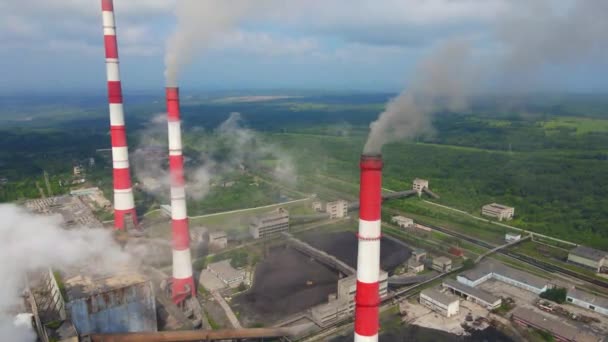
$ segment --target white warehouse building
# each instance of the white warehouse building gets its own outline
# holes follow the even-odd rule
[[[443,293],[435,289],[426,289],[421,291],[419,301],[420,299],[420,304],[425,306],[436,312],[440,313],[448,318],[455,315],[459,313],[459,298],[453,295],[447,293]]]
[[[502,282],[539,294],[547,290],[549,282],[545,279],[528,273],[511,268],[499,263],[489,262],[484,262],[474,269],[465,272],[458,275],[457,279],[459,282],[472,287],[475,287],[484,282],[490,279],[495,279]]]
[[[592,310],[601,314],[608,316],[608,298],[601,297],[576,289],[570,289],[567,294],[566,300],[570,303],[586,309]]]

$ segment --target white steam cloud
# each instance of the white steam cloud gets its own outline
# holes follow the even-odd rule
[[[4,341],[25,342],[32,342],[36,340],[34,332],[26,325],[15,326],[12,309],[20,303],[20,293],[24,287],[26,274],[35,271],[44,271],[51,267],[55,270],[64,271],[76,269],[88,269],[96,273],[111,272],[127,266],[131,261],[129,255],[122,251],[114,241],[109,230],[81,228],[68,230],[61,228],[61,217],[37,216],[33,215],[23,209],[13,205],[0,205],[0,233],[2,237],[0,241],[0,271],[1,277],[0,284],[0,335]]]
[[[384,144],[402,139],[410,138],[432,132],[433,115],[440,111],[451,111],[465,108],[468,96],[479,90],[494,77],[498,77],[500,82],[509,85],[519,91],[525,90],[533,77],[541,73],[543,66],[580,62],[592,56],[608,57],[608,21],[604,18],[608,10],[608,1],[602,0],[574,1],[567,9],[547,0],[515,1],[510,10],[499,15],[492,33],[501,46],[499,55],[487,57],[482,62],[473,58],[473,50],[466,41],[459,38],[445,42],[415,70],[413,79],[406,90],[388,102],[385,110],[370,127],[370,133],[363,153],[379,153]]]
[[[165,57],[165,75],[167,86],[177,86],[179,73],[182,67],[190,63],[196,55],[210,46],[218,36],[231,30],[244,18],[262,12],[273,0],[177,0],[175,14],[177,22],[176,31],[167,39]]]
[[[265,141],[253,130],[243,127],[240,113],[231,113],[228,119],[211,132],[206,132],[200,128],[194,128],[197,132],[196,143],[204,152],[189,157],[196,160],[196,166],[190,166],[188,162],[185,167],[187,192],[188,196],[196,200],[201,200],[210,192],[212,180],[253,165],[259,165],[259,161],[270,159],[274,161],[273,165],[268,167],[269,175],[278,180],[292,183],[297,180],[297,173],[292,158],[281,149],[276,146]],[[142,182],[144,191],[155,196],[162,198],[167,196],[170,185],[169,171],[166,166],[167,162],[166,127],[162,116],[158,116],[149,123],[141,137],[139,146],[132,155],[133,169],[138,180]]]

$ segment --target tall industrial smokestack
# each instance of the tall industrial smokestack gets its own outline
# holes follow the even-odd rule
[[[187,214],[185,184],[183,165],[179,96],[179,89],[176,87],[166,87],[166,100],[168,119],[169,162],[171,185],[171,208],[172,224],[173,246],[173,265],[172,298],[175,303],[180,303],[190,295],[195,296],[196,290],[194,285],[191,259],[189,227]]]
[[[360,179],[360,214],[358,238],[358,248],[355,320],[355,342],[363,342],[378,341],[379,317],[379,305],[380,301],[379,290],[380,257],[381,221],[381,201],[382,173],[383,163],[381,155],[365,154],[361,156],[360,165],[361,172]]]
[[[137,217],[134,202],[130,174],[128,152],[123,107],[122,89],[120,78],[118,51],[115,22],[113,7],[113,0],[101,0],[102,10],[107,76],[112,149],[114,192],[114,229],[123,230],[128,226],[137,226]]]

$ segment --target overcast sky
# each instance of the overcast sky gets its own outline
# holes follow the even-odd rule
[[[183,68],[180,82],[181,88],[198,89],[316,88],[324,89],[397,91],[405,86],[415,65],[436,46],[455,37],[464,37],[474,43],[474,57],[480,61],[491,60],[505,48],[496,36],[496,23],[512,13],[523,3],[535,0],[286,0],[277,2],[262,14],[248,15],[233,27],[220,34],[194,58],[192,63]],[[0,93],[19,92],[29,89],[38,91],[103,90],[105,86],[105,70],[101,21],[100,0],[2,0],[0,4],[0,55],[4,68],[0,80]],[[125,91],[162,89],[166,39],[175,28],[175,0],[115,0],[123,86]],[[608,91],[608,64],[604,54],[591,54],[582,61],[559,60],[537,65],[529,72],[537,74],[538,89],[572,91]],[[567,15],[569,0],[554,0],[551,11]],[[214,13],[200,13],[200,21],[208,20]],[[529,13],[542,21],[547,12]],[[577,44],[564,39],[563,44],[576,48]],[[245,0],[224,0],[228,3]],[[555,29],[547,24],[546,30]]]

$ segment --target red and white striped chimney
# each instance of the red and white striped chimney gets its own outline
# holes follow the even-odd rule
[[[115,229],[124,230],[127,225],[137,226],[137,217],[134,202],[130,174],[127,142],[123,106],[122,90],[120,78],[117,40],[113,4],[113,0],[102,0],[102,10],[107,76],[112,149],[114,192],[114,223]]]
[[[379,290],[380,257],[381,221],[381,201],[382,173],[383,163],[381,155],[362,155],[360,162],[361,173],[360,178],[360,213],[358,242],[357,276],[355,318],[355,342],[363,342],[378,341],[379,317],[379,305],[380,301]]]
[[[168,119],[169,163],[171,186],[171,208],[172,224],[173,246],[173,265],[172,298],[176,304],[180,303],[190,295],[195,296],[196,292],[196,287],[194,286],[191,257],[189,228],[186,203],[185,183],[183,165],[179,95],[179,89],[176,87],[166,87],[166,100]]]

